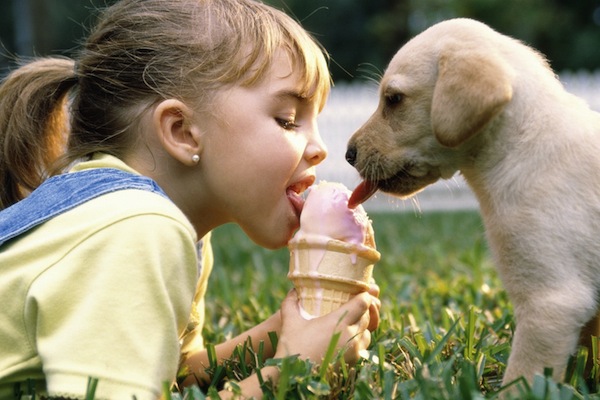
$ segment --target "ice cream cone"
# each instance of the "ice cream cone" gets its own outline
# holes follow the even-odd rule
[[[289,243],[290,255],[290,266],[288,277],[294,284],[297,291],[301,308],[307,318],[324,315],[338,308],[356,294],[368,290],[374,264],[380,259],[380,254],[374,249],[364,246],[360,246],[337,240],[311,242],[305,239],[293,240]]]

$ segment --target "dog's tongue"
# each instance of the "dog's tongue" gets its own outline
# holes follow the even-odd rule
[[[374,194],[378,190],[377,183],[366,180],[358,185],[354,190],[351,195],[348,202],[348,207],[352,209],[356,207],[364,202]]]

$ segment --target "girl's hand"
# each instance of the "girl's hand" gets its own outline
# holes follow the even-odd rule
[[[278,347],[274,357],[278,358],[290,355],[298,355],[302,358],[310,359],[315,362],[321,361],[327,351],[333,335],[337,332],[341,333],[336,350],[343,348],[345,361],[350,364],[355,364],[359,358],[359,352],[367,348],[370,343],[371,336],[370,332],[378,326],[380,302],[378,298],[379,288],[373,284],[369,291],[357,295],[337,310],[318,318],[307,320],[301,316],[296,291],[292,289],[282,304],[281,311],[282,325]]]
[[[381,302],[379,298],[380,290],[379,286],[375,283],[371,283],[368,293],[372,296],[372,303],[369,309],[370,316],[370,320],[368,330],[372,332],[379,326],[380,320],[380,312]]]

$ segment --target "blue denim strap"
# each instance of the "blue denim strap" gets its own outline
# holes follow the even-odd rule
[[[168,198],[159,186],[150,178],[111,168],[99,168],[58,175],[50,178],[45,181],[35,190],[29,196],[0,212],[0,247],[7,241],[52,218],[72,209],[77,206],[101,195],[124,189],[134,189],[150,191]]]

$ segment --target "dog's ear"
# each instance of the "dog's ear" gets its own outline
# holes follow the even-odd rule
[[[454,48],[442,53],[439,60],[438,71],[438,76],[433,95],[431,114],[433,132],[440,143],[449,147],[454,147],[460,145],[483,129],[504,107],[512,99],[512,68],[503,60],[499,56],[471,49],[460,49]]]

